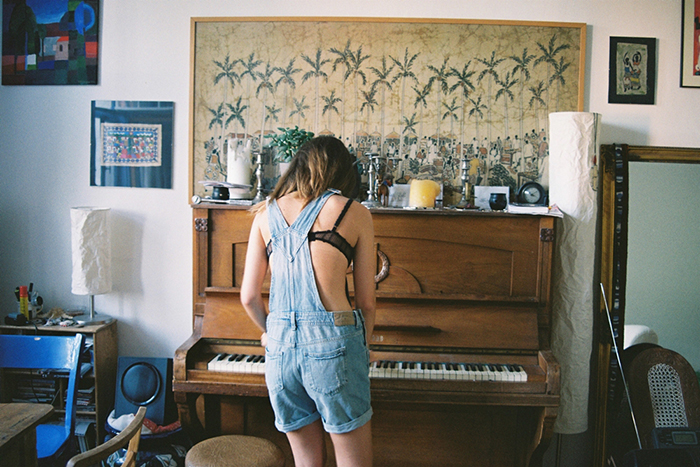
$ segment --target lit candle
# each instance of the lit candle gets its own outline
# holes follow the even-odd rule
[[[435,200],[440,192],[440,185],[432,180],[415,180],[411,180],[409,198],[409,206],[414,207],[429,207],[431,208],[435,206]]]

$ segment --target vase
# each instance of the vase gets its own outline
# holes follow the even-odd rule
[[[288,170],[290,166],[291,162],[279,162],[277,163],[278,173],[279,177],[282,177]]]

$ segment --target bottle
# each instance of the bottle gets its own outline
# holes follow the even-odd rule
[[[29,313],[28,302],[29,304],[28,295],[28,291],[27,286],[20,286],[19,297],[19,309],[20,313],[24,315],[28,321],[30,318]]]

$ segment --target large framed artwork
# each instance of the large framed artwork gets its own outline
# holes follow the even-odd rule
[[[682,87],[700,87],[700,0],[683,0],[682,21],[681,56],[681,78],[680,83]]]
[[[2,0],[3,11],[2,56],[2,85],[89,85],[98,83],[99,21],[100,0],[69,1],[63,0]]]
[[[206,196],[205,180],[226,181],[228,148],[245,142],[256,152],[262,147],[265,191],[272,188],[278,176],[270,146],[271,136],[284,128],[295,127],[340,138],[360,159],[370,151],[386,156],[394,183],[405,183],[412,178],[429,176],[442,181],[446,190],[461,187],[461,161],[467,158],[471,185],[510,186],[512,192],[523,177],[548,185],[548,113],[558,111],[583,111],[586,24],[568,23],[388,18],[192,18],[191,23],[191,172],[190,177],[191,195]]]
[[[172,188],[172,154],[174,102],[144,101],[91,101],[91,159],[90,182],[91,186],[115,186],[149,188]]]

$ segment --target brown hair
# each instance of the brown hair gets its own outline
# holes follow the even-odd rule
[[[355,158],[340,140],[331,136],[319,136],[308,141],[299,148],[286,173],[282,175],[276,186],[270,195],[270,199],[277,199],[289,193],[296,191],[301,198],[307,203],[318,197],[329,188],[338,189],[346,197],[353,198],[357,195],[358,181],[357,169],[354,165]]]

